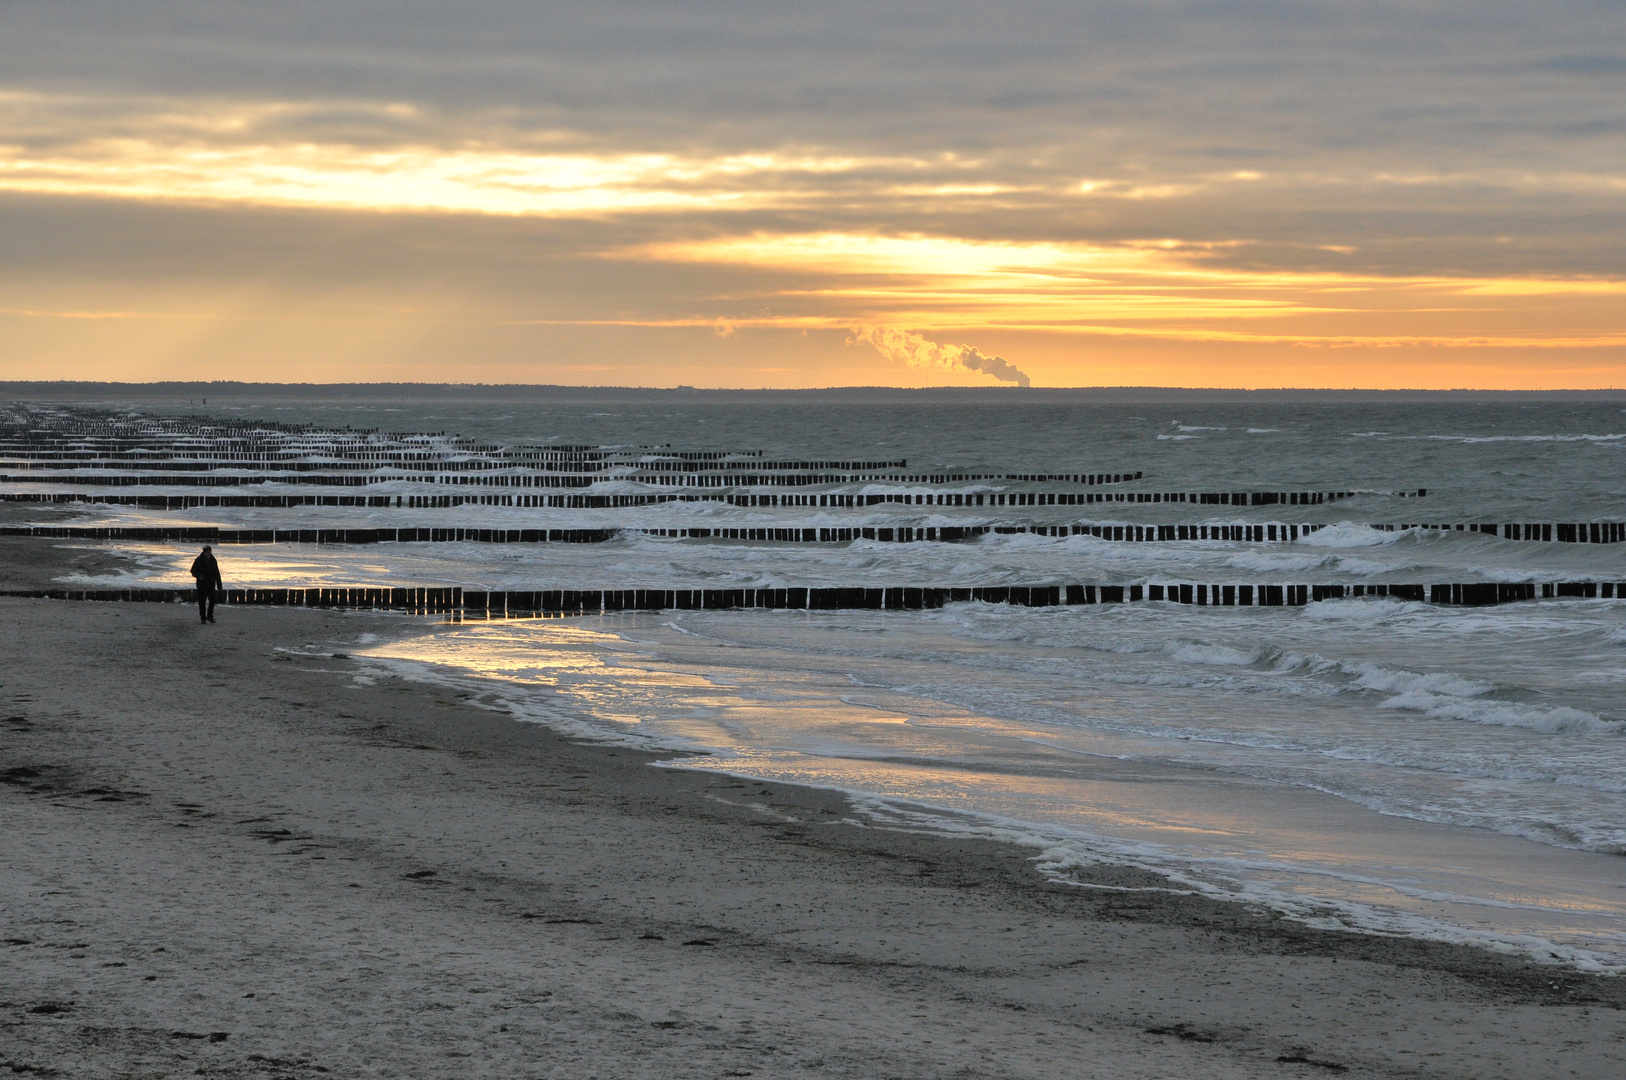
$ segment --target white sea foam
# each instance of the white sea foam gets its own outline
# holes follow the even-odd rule
[[[1560,434],[1476,436],[1439,434],[1418,437],[1439,441],[1450,441],[1470,444],[1511,442],[1515,443],[1574,442],[1617,442],[1626,439],[1626,434]]]
[[[1298,543],[1312,547],[1331,548],[1354,548],[1379,547],[1391,544],[1405,534],[1397,532],[1388,532],[1372,528],[1370,524],[1352,522],[1345,520],[1300,537]]]
[[[1264,654],[1263,647],[1245,651],[1219,644],[1190,642],[1180,642],[1167,645],[1167,653],[1170,659],[1180,663],[1195,663],[1224,666],[1249,666],[1259,663]]]
[[[1238,570],[1274,575],[1289,574],[1307,574],[1330,564],[1332,560],[1328,556],[1300,552],[1251,549],[1238,552],[1227,559],[1225,565]]]
[[[1469,445],[1478,444],[1513,443],[1610,443],[1626,440],[1626,434],[1620,433],[1597,434],[1579,433],[1552,433],[1509,435],[1492,435],[1449,433],[1398,433],[1374,430],[1350,433],[1352,437],[1365,438],[1379,438],[1392,441],[1436,441]]]
[[[1376,597],[1349,597],[1312,604],[1303,610],[1300,616],[1307,621],[1337,624],[1357,624],[1372,627],[1419,615],[1427,610],[1426,605],[1415,602]]]
[[[1338,574],[1368,579],[1381,576],[1391,579],[1407,577],[1423,569],[1424,565],[1416,561],[1392,559],[1387,561],[1347,556],[1338,556],[1327,565],[1335,569]]]
[[[1383,701],[1381,707],[1419,712],[1432,717],[1462,720],[1474,723],[1523,728],[1551,734],[1574,732],[1602,732],[1619,730],[1620,725],[1607,722],[1588,712],[1566,707],[1538,707],[1515,703],[1492,701],[1470,701],[1456,696],[1432,693],[1422,690],[1405,690]]]
[[[1360,688],[1387,693],[1421,692],[1430,695],[1447,695],[1455,697],[1479,697],[1494,690],[1493,684],[1469,679],[1450,673],[1421,673],[1384,667],[1369,663],[1346,665],[1346,669],[1355,676],[1354,685]]]

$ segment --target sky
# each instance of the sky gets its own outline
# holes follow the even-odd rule
[[[496,382],[721,387],[1113,385],[1531,389],[1626,387],[1626,2],[1406,2],[715,2],[205,3],[0,0],[0,379]]]

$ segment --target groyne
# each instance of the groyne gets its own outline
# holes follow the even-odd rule
[[[779,588],[470,590],[460,586],[333,586],[226,589],[219,596],[224,604],[397,611],[416,614],[456,614],[465,618],[498,618],[558,614],[595,614],[631,611],[702,610],[930,610],[954,603],[988,603],[1030,608],[1147,603],[1164,603],[1195,607],[1299,607],[1326,601],[1361,598],[1383,598],[1440,605],[1479,607],[1540,600],[1589,599],[1626,599],[1626,582],[1573,581],[1540,583],[1241,584],[1175,583],[1121,585],[1096,583],[965,587],[916,587],[826,586]],[[2,596],[67,601],[190,603],[197,599],[194,589],[137,587],[118,589],[4,590]]]

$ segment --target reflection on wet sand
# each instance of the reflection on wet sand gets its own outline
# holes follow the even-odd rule
[[[1315,690],[1293,692],[1286,703],[1260,700],[1258,723],[1238,737],[1172,731],[1174,716],[1194,719],[1217,686],[1139,683],[1128,696],[1077,661],[1071,679],[1006,662],[997,642],[968,641],[943,624],[900,626],[797,615],[624,616],[538,623],[468,624],[371,646],[359,652],[386,662],[410,661],[418,676],[493,686],[521,718],[589,717],[599,732],[711,753],[674,759],[673,764],[862,792],[870,817],[906,826],[1000,835],[1034,845],[1059,874],[1071,859],[1109,858],[1157,869],[1188,885],[1267,903],[1313,921],[1499,942],[1626,963],[1626,871],[1614,857],[1364,806],[1357,786],[1392,772],[1433,775],[1419,764],[1378,766],[1314,746],[1309,729],[1396,721],[1396,713]],[[966,685],[1004,706],[992,712],[954,702]],[[1275,709],[1285,732],[1296,719],[1307,735],[1297,746],[1270,736]],[[1398,800],[1416,780],[1394,782]],[[1435,794],[1448,801],[1451,778]]]

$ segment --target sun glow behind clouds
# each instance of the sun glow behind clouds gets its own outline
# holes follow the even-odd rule
[[[409,211],[551,217],[588,217],[606,214],[735,211],[791,206],[822,196],[837,178],[860,177],[871,191],[912,185],[914,193],[976,197],[1004,189],[996,185],[951,183],[967,166],[946,156],[933,161],[782,149],[716,153],[604,148],[575,132],[516,132],[490,121],[453,136],[454,123],[404,104],[251,102],[214,106],[156,101],[121,103],[106,100],[0,92],[0,191],[174,202],[210,202],[336,210]]]
[[[603,213],[756,209],[795,202],[797,193],[763,181],[775,175],[839,172],[851,163],[760,154],[691,159],[668,154],[530,154],[500,151],[405,148],[378,150],[315,144],[231,147],[166,145],[139,139],[111,139],[81,145],[72,156],[10,154],[0,162],[0,189],[22,192],[138,199],[225,202],[347,210],[467,212],[504,215],[571,216]]]
[[[1362,237],[1318,237],[1295,263],[1290,244],[1249,236],[1191,238],[1197,197],[1269,199],[1260,191],[1368,181],[1242,170],[1161,175],[1141,168],[1133,181],[947,152],[885,157],[823,146],[717,151],[601,146],[582,133],[505,130],[500,123],[468,124],[455,140],[452,123],[406,104],[194,105],[0,94],[0,191],[132,202],[290,208],[336,214],[563,219],[592,223],[567,254],[527,248],[524,259],[584,259],[619,283],[555,306],[495,288],[438,291],[419,321],[482,321],[491,326],[718,330],[839,331],[875,326],[981,341],[985,331],[1170,344],[1513,350],[1626,348],[1626,281],[1596,277],[1334,272],[1295,268],[1358,255]],[[97,309],[75,297],[58,311],[22,293],[0,305],[0,317],[83,321]],[[1146,229],[1090,241],[1058,238],[1105,213],[1145,214]],[[921,369],[985,372],[962,359],[1000,360],[955,344],[949,359]],[[1412,189],[1473,178],[1393,175],[1381,182]],[[1042,369],[1004,344],[1012,363],[1048,382],[1072,381]],[[208,306],[185,290],[168,306],[191,313]],[[130,320],[149,316],[113,296],[106,309]],[[1553,190],[1597,180],[1567,173],[1546,179]],[[328,312],[331,287],[294,307]],[[647,223],[657,240],[627,244],[628,229]],[[387,290],[371,306],[398,303]]]
[[[1158,241],[1112,246],[1034,242],[986,242],[936,236],[883,236],[836,233],[783,235],[762,234],[644,245],[616,253],[616,258],[745,266],[822,284],[805,288],[783,287],[767,298],[784,310],[779,316],[731,319],[736,325],[806,327],[811,311],[823,310],[829,327],[853,321],[964,329],[984,328],[1217,342],[1389,347],[1426,345],[1489,348],[1593,348],[1626,345],[1626,328],[1606,312],[1626,301],[1626,281],[1559,282],[1537,279],[1392,278],[1373,275],[1249,271],[1204,265],[1193,257],[1217,246]],[[1559,294],[1588,306],[1583,327],[1557,324],[1547,302]],[[1486,333],[1487,327],[1517,326],[1514,330]]]

